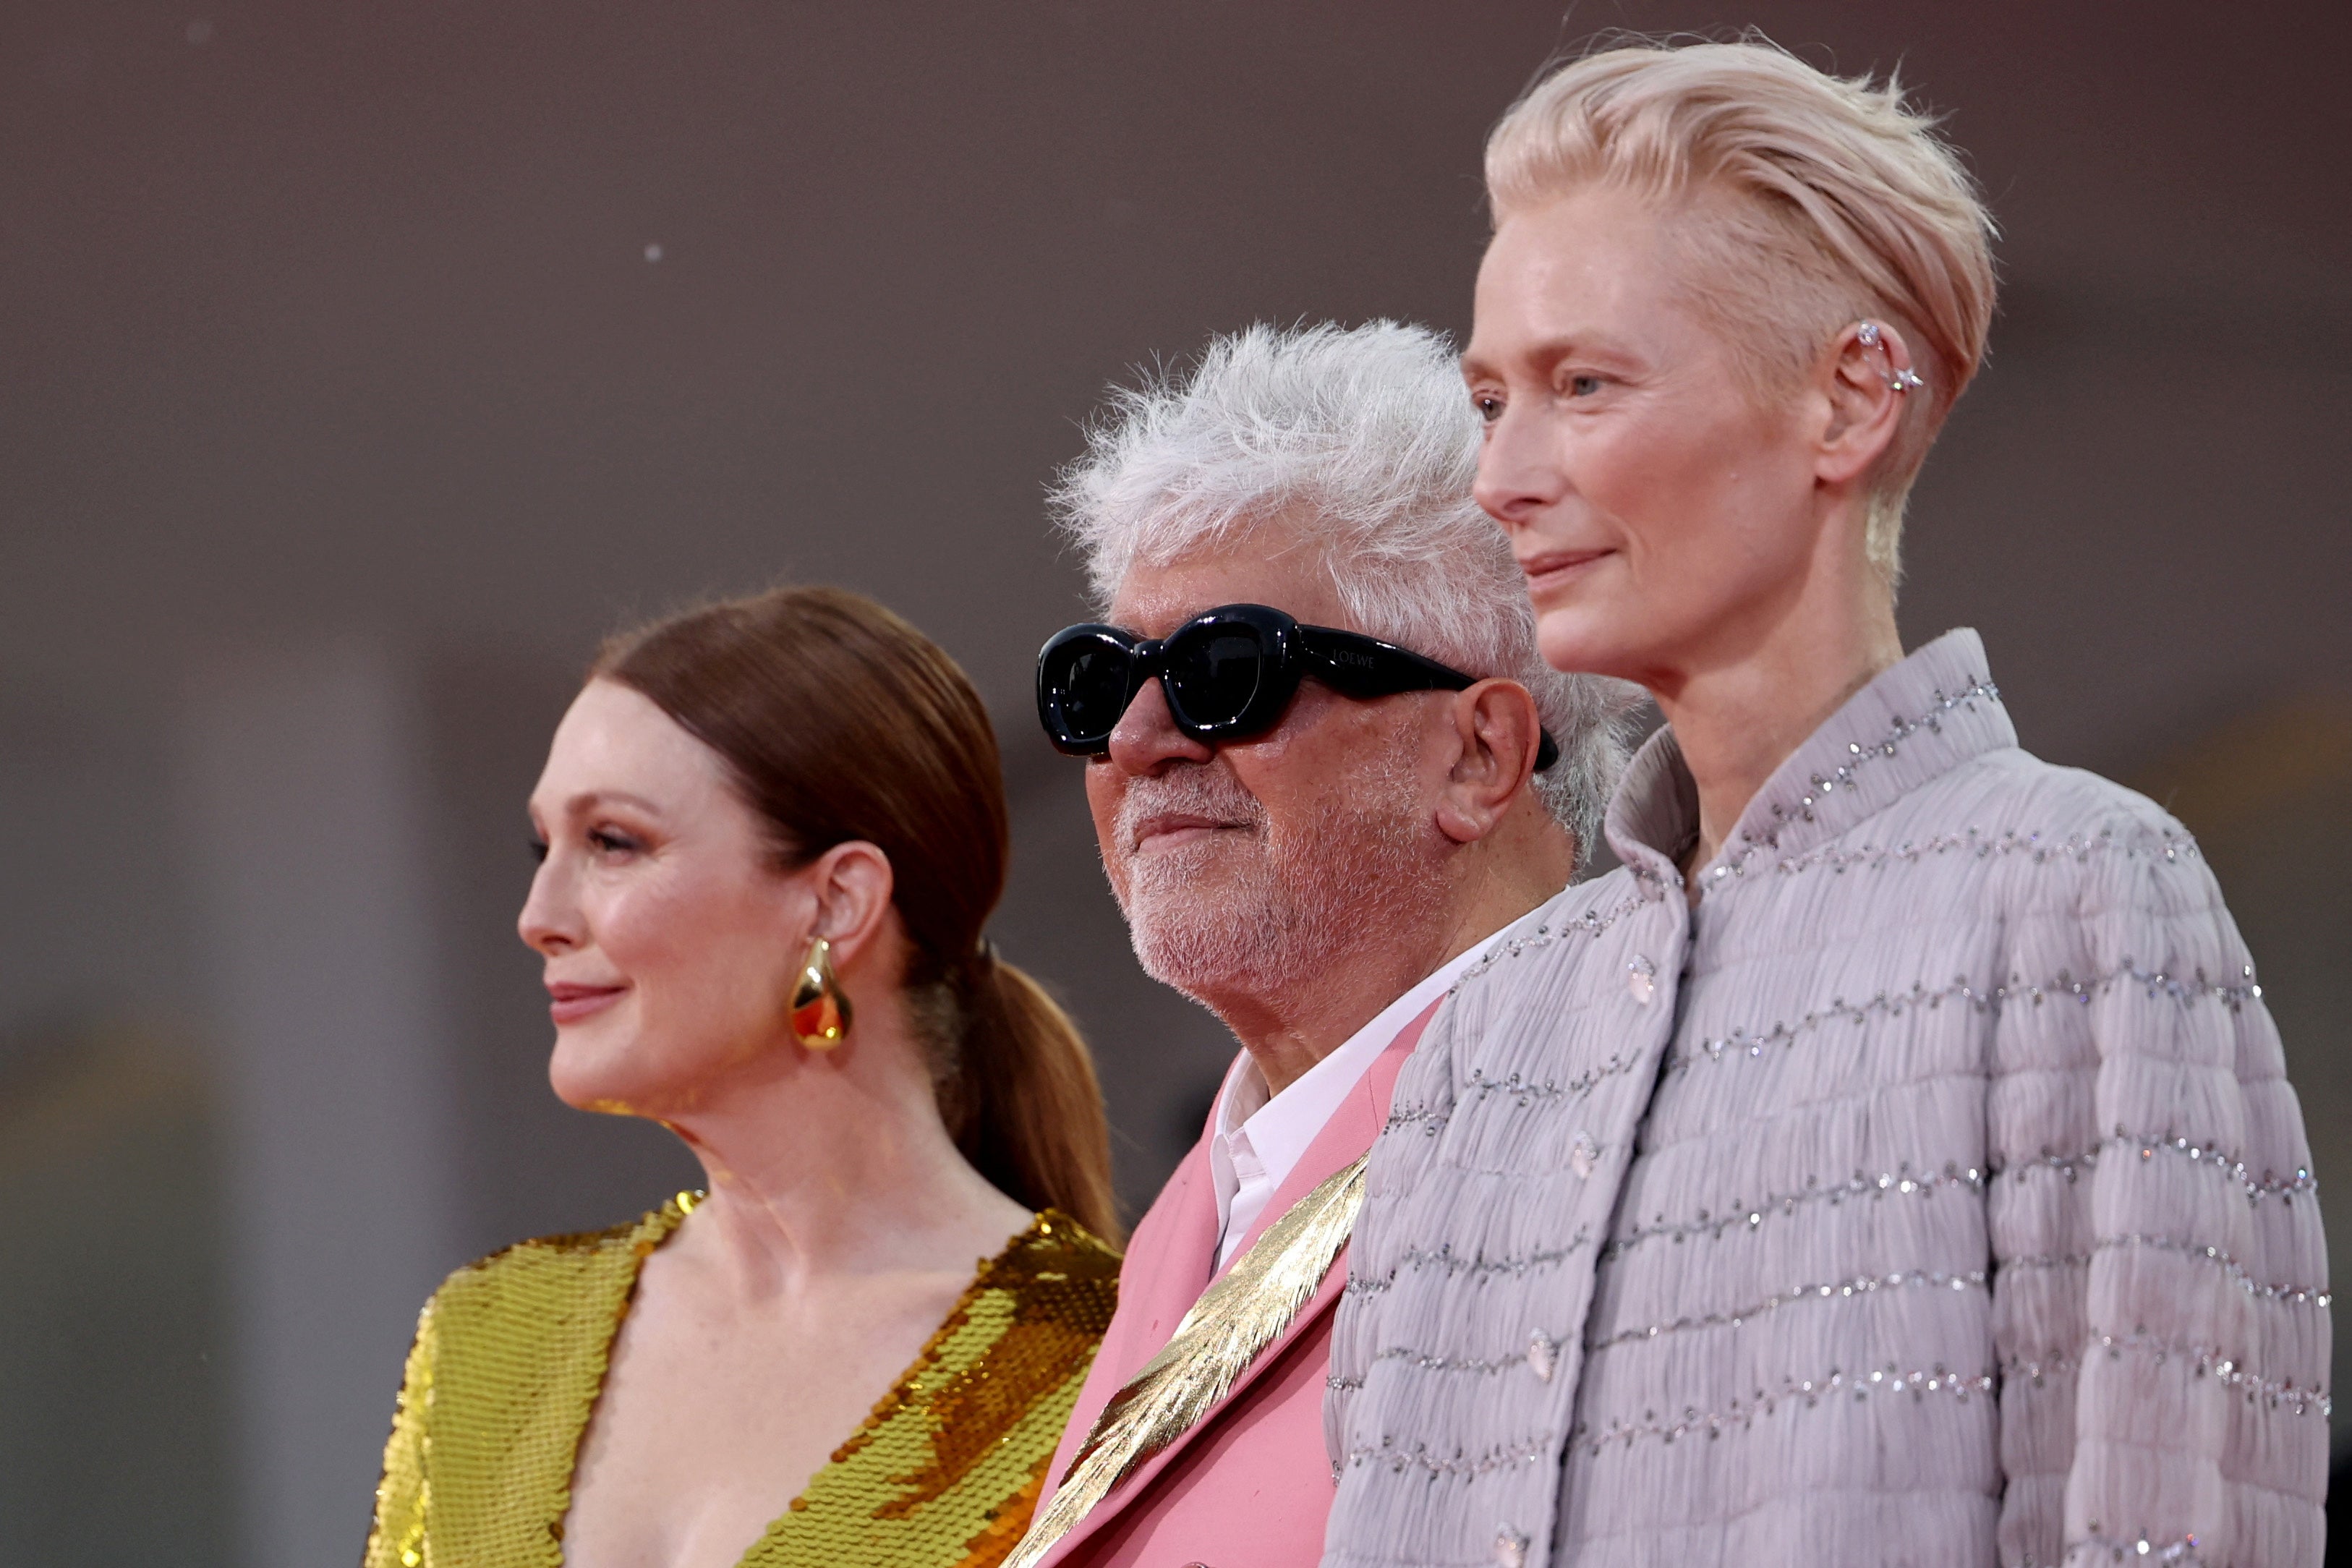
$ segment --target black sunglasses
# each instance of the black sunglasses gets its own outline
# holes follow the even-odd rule
[[[1107,752],[1112,731],[1146,679],[1159,678],[1175,726],[1194,741],[1212,744],[1250,738],[1275,727],[1307,676],[1350,698],[1365,700],[1410,690],[1464,690],[1479,679],[1390,643],[1350,631],[1302,625],[1282,611],[1256,604],[1219,605],[1192,618],[1162,639],[1139,639],[1118,627],[1089,622],[1056,633],[1039,653],[1036,701],[1041,721],[1051,742],[1065,753],[1097,757]],[[1557,743],[1547,730],[1541,733],[1536,769],[1548,769],[1559,758]]]

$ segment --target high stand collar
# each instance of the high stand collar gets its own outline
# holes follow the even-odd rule
[[[1955,628],[1923,647],[1863,687],[1781,763],[1747,806],[1717,855],[1695,874],[1701,892],[1742,875],[1755,862],[1771,863],[1841,836],[1906,795],[1985,752],[2016,746],[2016,733],[1991,679],[1980,638],[1973,629]],[[1677,862],[1699,830],[1697,791],[1670,726],[1654,734],[1631,762],[1607,812],[1606,837],[1619,858],[1638,878],[1674,888],[1683,885]]]

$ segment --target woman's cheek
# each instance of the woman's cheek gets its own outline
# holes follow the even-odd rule
[[[691,951],[693,934],[690,928],[692,902],[669,897],[661,886],[639,884],[614,889],[605,900],[601,942],[608,958],[632,983],[643,984],[673,966],[679,950]]]

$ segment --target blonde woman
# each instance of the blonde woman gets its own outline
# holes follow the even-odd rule
[[[529,809],[541,858],[519,929],[542,960],[556,1037],[550,1076],[572,1105],[661,1121],[707,1169],[708,1188],[604,1233],[535,1239],[457,1271],[425,1309],[387,1449],[367,1568],[986,1568],[1016,1542],[1115,1303],[1117,1258],[1104,1118],[1087,1051],[1059,1008],[981,938],[1003,886],[1008,834],[996,743],[978,694],[940,648],[877,604],[839,590],[796,589],[711,606],[648,627],[609,645],[559,727]]]
[[[1995,297],[1988,218],[1957,158],[1894,87],[1833,79],[1760,43],[1611,49],[1560,68],[1504,118],[1486,152],[1496,230],[1478,279],[1466,391],[1487,424],[1476,490],[1525,569],[1549,663],[1643,683],[1670,721],[1632,763],[1606,824],[1622,868],[1538,910],[1467,973],[1398,1081],[1390,1128],[1375,1149],[1334,1347],[1331,1420],[1342,1464],[1328,1563],[1967,1565],[2149,1562],[2316,1566],[2322,1556],[2329,1341],[2326,1260],[2300,1114],[2250,960],[2193,840],[2146,799],[2021,751],[1976,634],[1955,630],[1906,654],[1893,615],[1903,501],[1937,430],[1980,361]]]

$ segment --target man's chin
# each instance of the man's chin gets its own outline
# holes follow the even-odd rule
[[[1156,866],[1145,870],[1131,869],[1121,907],[1140,948],[1149,942],[1157,946],[1166,941],[1190,944],[1203,935],[1231,925],[1259,900],[1238,897],[1240,889],[1215,867],[1184,868]]]
[[[1204,1005],[1211,1005],[1211,998],[1231,989],[1236,978],[1226,958],[1190,942],[1160,941],[1137,941],[1135,950],[1139,964],[1150,978]]]
[[[1255,901],[1185,898],[1154,905],[1150,900],[1129,904],[1130,934],[1139,963],[1152,978],[1204,1003],[1210,995],[1230,992],[1237,984],[1255,989],[1273,982],[1291,944],[1291,922]]]
[[[1129,922],[1155,921],[1184,929],[1207,921],[1246,902],[1251,883],[1227,856],[1215,853],[1216,846],[1190,847],[1149,858],[1130,858],[1122,864],[1124,887],[1114,887]]]

